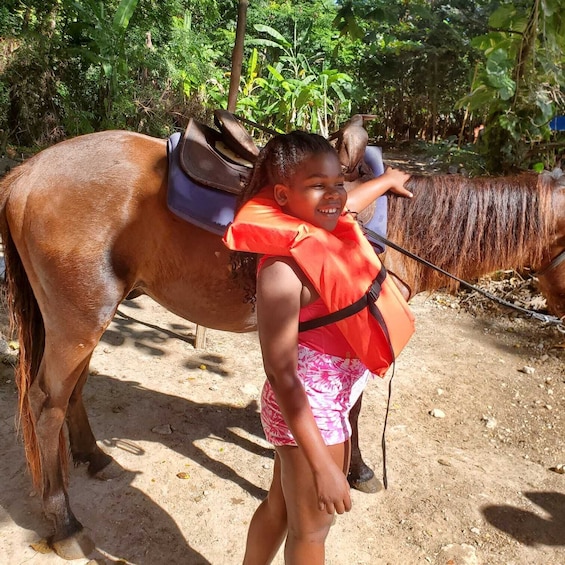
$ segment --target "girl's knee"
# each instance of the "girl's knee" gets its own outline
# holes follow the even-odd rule
[[[284,522],[286,525],[287,519],[287,511],[285,502],[283,497],[274,496],[269,494],[264,503],[266,510],[268,513],[270,518],[279,522]]]
[[[319,522],[306,524],[288,524],[288,537],[300,542],[310,544],[323,544],[327,538],[330,528],[334,521],[334,517],[330,515],[325,515]]]

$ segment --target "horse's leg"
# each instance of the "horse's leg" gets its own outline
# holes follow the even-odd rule
[[[53,523],[55,532],[49,541],[58,555],[66,559],[74,559],[87,556],[94,548],[94,544],[82,530],[82,526],[71,510],[66,489],[67,475],[67,451],[63,431],[64,424],[70,397],[85,370],[96,342],[88,345],[83,341],[75,343],[70,339],[50,339],[47,332],[44,353],[37,376],[31,385],[28,392],[30,409],[35,428],[41,469],[42,498],[44,513]]]
[[[70,398],[66,418],[69,437],[69,441],[72,457],[75,464],[85,463],[88,464],[88,473],[93,476],[110,464],[113,460],[111,456],[107,454],[97,445],[95,437],[91,429],[82,397],[82,392],[87,379],[89,375],[90,355],[87,360],[79,379],[75,386]]]
[[[348,481],[351,487],[357,490],[367,493],[375,493],[381,490],[383,487],[381,483],[375,476],[373,471],[363,461],[359,445],[358,420],[361,409],[362,401],[362,394],[353,407],[350,412],[350,423],[352,428],[351,447],[351,459],[348,477]]]

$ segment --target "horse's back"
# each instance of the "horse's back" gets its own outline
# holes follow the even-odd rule
[[[111,189],[115,180],[123,181],[124,175],[134,181],[140,177],[157,168],[161,176],[166,167],[166,141],[129,131],[111,130],[79,136],[59,143],[44,150],[20,165],[9,174],[4,184],[28,194],[32,191],[36,193],[81,191],[83,197],[84,190],[94,183],[100,191]]]
[[[124,131],[109,131],[77,137],[60,143],[38,154],[18,167],[5,182],[6,200],[5,213],[9,231],[45,317],[57,318],[60,314],[55,296],[66,304],[74,304],[79,319],[97,326],[106,323],[121,300],[134,289],[144,292],[170,310],[201,325],[235,331],[250,330],[254,324],[251,308],[243,299],[243,291],[230,276],[229,253],[219,237],[174,216],[167,208],[167,156],[166,141]],[[81,305],[87,291],[89,306]]]
[[[7,220],[15,237],[25,224],[35,224],[36,231],[45,230],[55,237],[58,225],[73,226],[75,236],[81,236],[88,224],[111,224],[130,209],[134,198],[142,199],[159,190],[166,175],[166,141],[131,132],[115,130],[84,135],[64,141],[42,151],[13,170],[3,181],[1,198],[6,209]],[[83,224],[83,229],[77,229],[79,224]]]

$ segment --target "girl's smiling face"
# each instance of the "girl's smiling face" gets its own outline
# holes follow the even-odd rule
[[[333,231],[346,204],[347,196],[344,185],[344,179],[339,160],[336,154],[332,152],[314,154],[304,159],[290,180],[288,184],[276,184],[274,188],[275,198],[285,213],[294,216],[326,230]]]

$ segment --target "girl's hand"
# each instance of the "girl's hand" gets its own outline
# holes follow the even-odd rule
[[[411,176],[407,173],[402,171],[391,167],[388,167],[383,174],[381,178],[386,179],[389,186],[390,191],[401,196],[411,198],[413,195],[409,190],[404,187],[404,185]]]
[[[409,174],[394,168],[388,167],[383,174],[357,185],[348,192],[347,207],[349,211],[356,212],[360,212],[385,193],[389,191],[404,197],[412,198],[413,194],[404,187],[404,183],[410,178]]]
[[[320,510],[331,514],[335,513],[342,514],[351,510],[352,505],[350,495],[350,487],[342,470],[332,461],[322,473],[314,474],[314,479],[317,493],[318,505]]]

